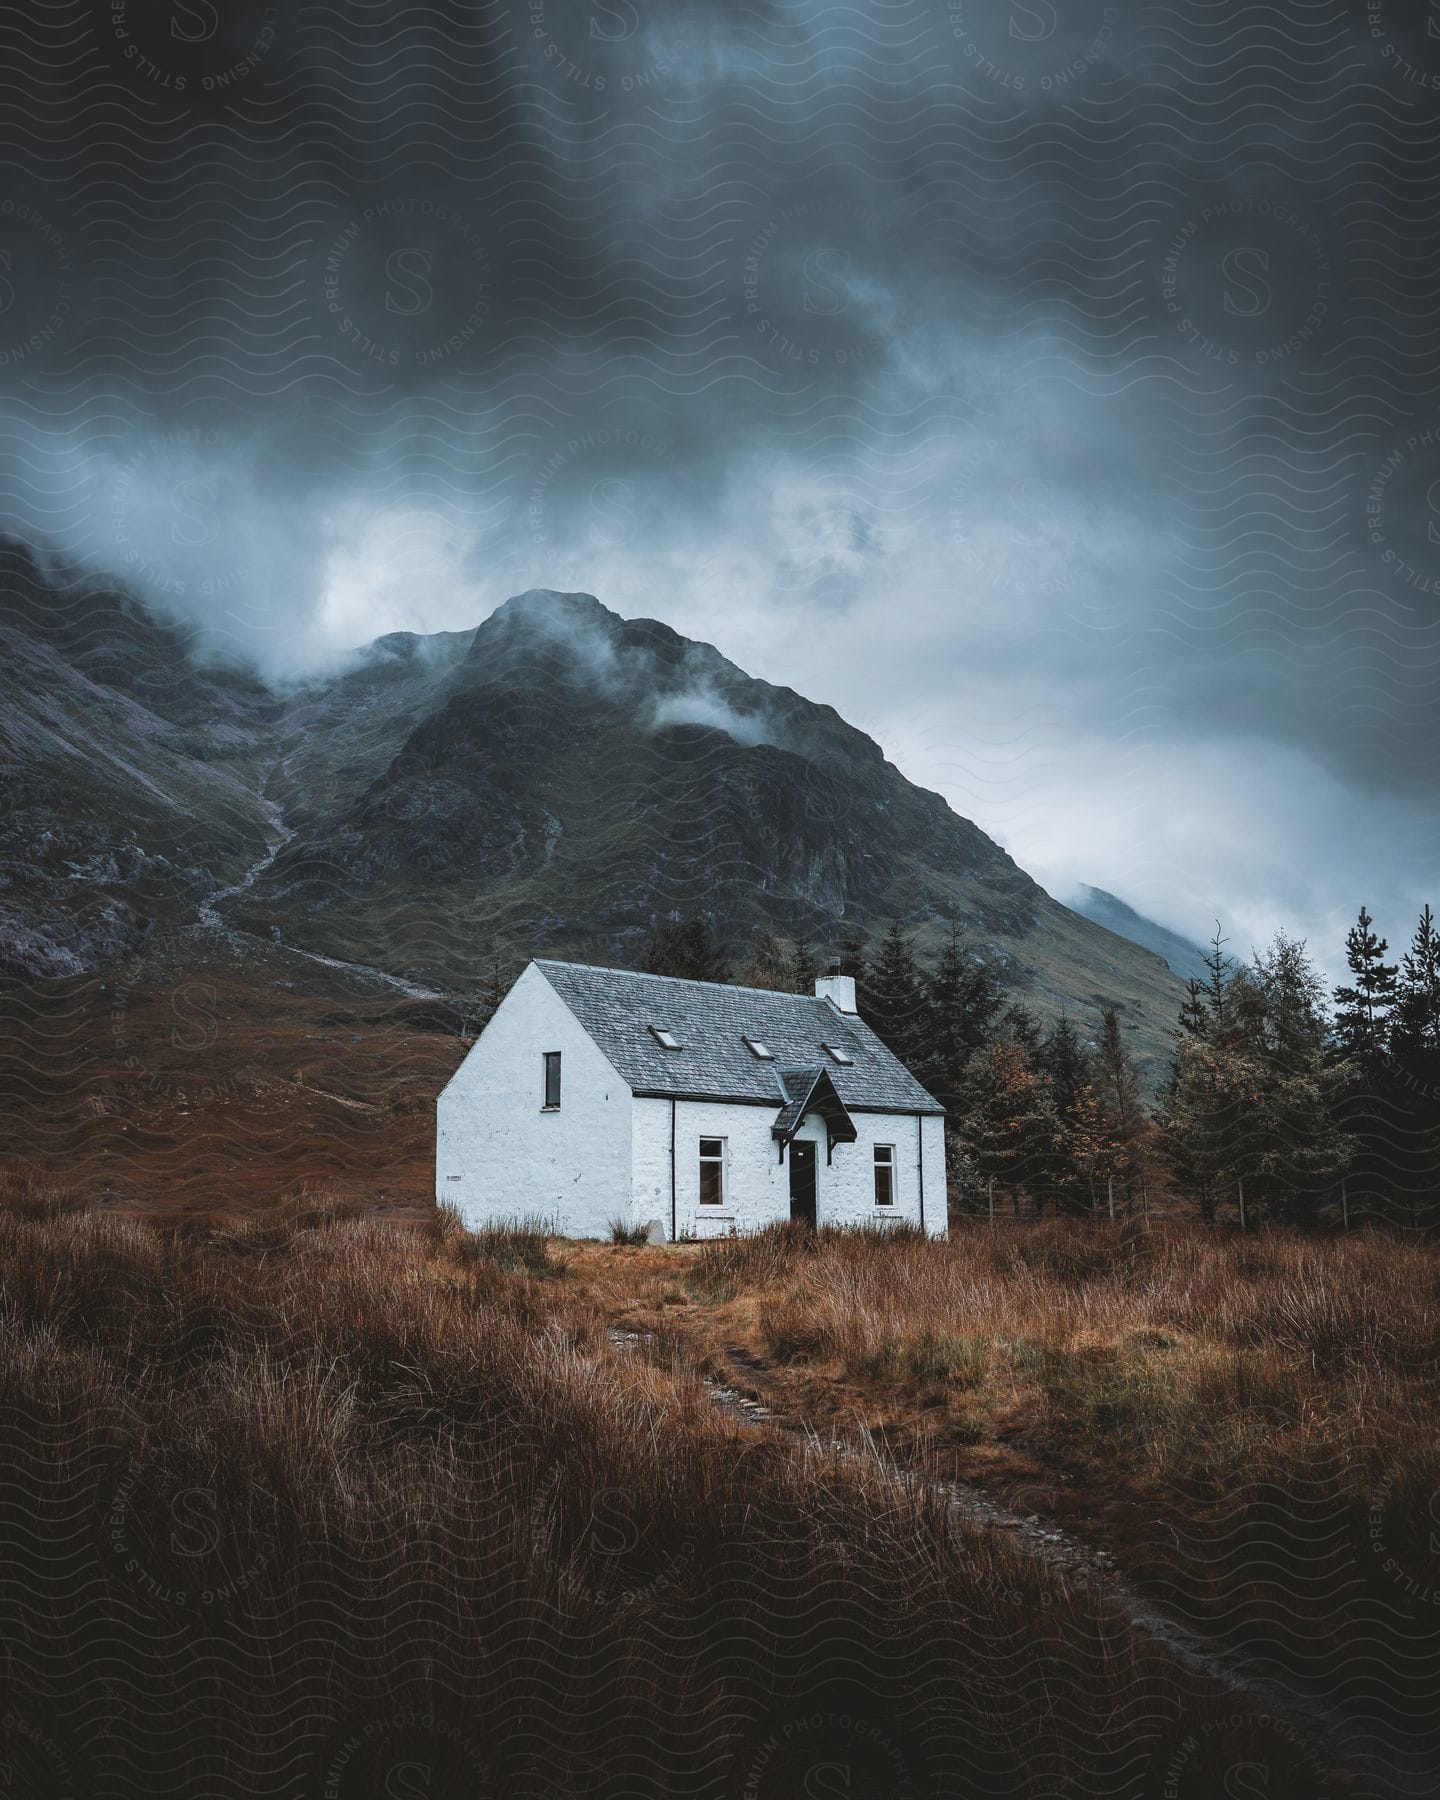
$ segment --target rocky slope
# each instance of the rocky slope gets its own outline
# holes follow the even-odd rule
[[[245,673],[199,665],[184,638],[115,590],[48,583],[21,549],[0,557],[0,744],[7,762],[6,813],[0,824],[0,967],[33,979],[100,969],[160,937],[198,943],[207,932],[386,972],[413,988],[466,993],[488,974],[493,954],[509,969],[536,953],[634,963],[657,914],[705,910],[734,954],[762,920],[785,934],[804,929],[821,953],[849,928],[875,933],[896,917],[931,944],[955,921],[1040,1013],[1066,1008],[1093,1025],[1101,1005],[1115,1003],[1141,1056],[1164,1053],[1181,986],[1160,957],[1050,899],[991,839],[889,765],[878,746],[828,708],[750,677],[715,651],[652,621],[625,621],[589,596],[534,592],[509,601],[473,632],[380,638],[343,675],[278,695]]]
[[[1109,930],[1158,954],[1181,980],[1207,980],[1206,951],[1190,940],[1140,913],[1127,903],[1105,890],[1087,884],[1081,886],[1068,902],[1072,909]]]

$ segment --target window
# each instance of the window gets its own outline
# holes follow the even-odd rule
[[[550,1052],[543,1055],[544,1071],[544,1093],[543,1110],[559,1110],[561,1101],[561,1052]]]
[[[874,1148],[874,1171],[875,1205],[888,1207],[894,1205],[894,1145],[878,1144]]]
[[[648,1030],[660,1046],[668,1050],[680,1050],[682,1046],[669,1030],[653,1025],[649,1025]]]
[[[773,1052],[762,1042],[747,1036],[742,1036],[742,1041],[754,1056],[761,1060],[773,1060]]]
[[[842,1066],[852,1066],[854,1060],[848,1051],[828,1044],[822,1044],[822,1048],[835,1063]]]
[[[725,1202],[726,1172],[726,1140],[722,1138],[700,1138],[699,1143],[699,1198],[702,1205],[721,1205]]]

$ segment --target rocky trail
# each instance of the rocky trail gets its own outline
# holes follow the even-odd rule
[[[196,908],[199,925],[222,933],[239,948],[240,941],[267,942],[222,918],[220,904],[248,892],[271,867],[297,831],[286,824],[283,807],[266,793],[281,765],[277,759],[261,782],[258,796],[271,828],[266,848],[238,880],[213,890]],[[287,954],[344,974],[377,981],[413,1000],[453,1000],[454,995],[374,966],[342,960],[284,942],[277,927],[268,943]]]
[[[272,831],[265,852],[252,863],[239,880],[213,890],[197,907],[198,922],[213,929],[234,930],[220,915],[218,908],[220,903],[248,891],[271,866],[285,846],[294,835],[294,831],[285,825],[282,809],[278,803],[264,797],[262,788],[261,801]]]
[[[1332,1699],[1301,1690],[1243,1650],[1199,1630],[1158,1606],[1120,1573],[1112,1556],[1035,1514],[1021,1515],[972,1484],[927,1476],[897,1460],[867,1431],[847,1441],[766,1401],[764,1394],[765,1364],[739,1345],[728,1345],[724,1376],[702,1375],[710,1400],[749,1428],[778,1430],[800,1441],[805,1454],[846,1459],[865,1459],[905,1488],[925,1487],[942,1493],[955,1512],[973,1526],[1014,1536],[1035,1558],[1060,1572],[1068,1583],[1095,1593],[1190,1672],[1214,1682],[1241,1703],[1289,1722],[1334,1769],[1338,1789],[1381,1800],[1432,1800],[1437,1790],[1430,1770],[1401,1774],[1356,1747],[1368,1734],[1364,1722],[1344,1716]],[[625,1353],[640,1348],[645,1335],[616,1327],[610,1333],[612,1344]]]

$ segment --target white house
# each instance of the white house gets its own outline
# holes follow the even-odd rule
[[[665,1239],[715,1237],[792,1217],[825,1224],[914,1223],[936,1237],[947,1232],[942,1108],[857,1015],[853,978],[829,974],[806,996],[537,959],[520,976],[438,1099],[436,1199],[455,1206],[468,1225],[539,1217],[561,1236],[608,1237],[614,1224],[657,1227]]]

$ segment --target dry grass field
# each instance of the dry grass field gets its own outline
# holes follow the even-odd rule
[[[240,1220],[195,1214],[158,1223],[105,1214],[30,1187],[9,1189],[0,1216],[0,1399],[7,1475],[0,1496],[0,1610],[7,1649],[7,1756],[25,1793],[131,1791],[237,1794],[1212,1795],[1261,1768],[1269,1797],[1424,1791],[1434,1620],[1413,1585],[1425,1568],[1434,1455],[1435,1258],[1388,1242],[1237,1241],[1185,1229],[968,1228],[949,1245],[826,1233],[654,1249],[557,1243],[520,1229],[468,1237],[451,1221],[377,1222],[353,1203],[304,1197]]]
[[[572,1251],[577,1273],[605,1310],[676,1357],[737,1382],[774,1410],[842,1435],[861,1433],[905,1466],[971,1482],[1100,1546],[1135,1580],[1196,1623],[1209,1623],[1319,1685],[1353,1680],[1370,1632],[1389,1639],[1387,1680],[1398,1674],[1392,1652],[1408,1638],[1418,1660],[1440,1620],[1435,1497],[1440,1488],[1440,1259],[1433,1250],[1374,1233],[1343,1237],[1246,1236],[1173,1222],[1108,1226],[1058,1221],[1037,1225],[960,1223],[948,1245],[894,1232],[877,1242],[853,1234],[777,1232],[690,1249]]]

